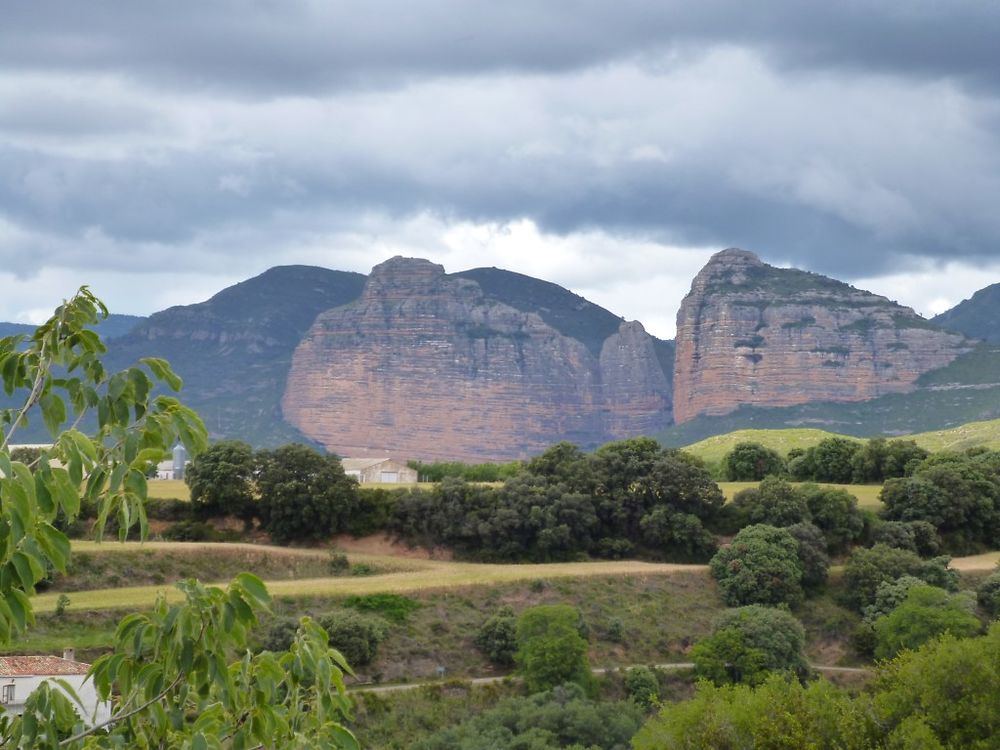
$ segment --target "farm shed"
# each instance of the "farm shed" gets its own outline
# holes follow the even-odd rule
[[[342,463],[345,473],[362,484],[369,483],[414,483],[418,481],[418,476],[416,470],[410,468],[403,462],[388,458],[344,458]]]

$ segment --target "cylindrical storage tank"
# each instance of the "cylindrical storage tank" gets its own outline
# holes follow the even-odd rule
[[[183,480],[185,473],[185,467],[187,460],[187,454],[186,450],[182,444],[178,443],[173,449],[173,473],[174,479]]]

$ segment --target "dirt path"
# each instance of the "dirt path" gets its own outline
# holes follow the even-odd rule
[[[350,686],[349,691],[354,692],[387,693],[416,689],[421,687],[446,684],[448,679],[441,680],[381,685],[373,685],[361,684]],[[506,680],[520,680],[514,675],[497,676],[470,678],[453,678],[464,683],[474,685],[483,685],[500,683]],[[823,665],[810,665],[811,669],[821,672],[856,674],[866,674],[871,671],[866,668],[831,666]],[[695,664],[686,663],[668,663],[652,665],[657,669],[670,671],[693,669]],[[627,666],[594,668],[590,671],[594,674],[604,674],[618,670],[628,670],[635,666],[648,666],[646,665],[625,665]]]

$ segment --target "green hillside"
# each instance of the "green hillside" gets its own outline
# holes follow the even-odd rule
[[[831,437],[848,437],[818,429],[803,428],[801,429],[751,429],[737,430],[726,434],[710,437],[685,447],[686,451],[698,456],[711,465],[720,463],[736,444],[743,442],[755,442],[772,449],[784,457],[794,448],[807,449],[816,445],[824,439]]]
[[[710,464],[719,464],[738,442],[756,442],[774,450],[784,456],[793,448],[809,449],[828,437],[854,437],[812,428],[795,428],[791,429],[744,429],[708,438],[686,446],[685,450],[698,456]],[[981,446],[993,449],[1000,449],[1000,419],[968,423],[955,428],[914,434],[905,436],[929,451],[958,450]]]

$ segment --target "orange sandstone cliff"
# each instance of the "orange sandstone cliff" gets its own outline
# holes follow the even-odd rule
[[[388,454],[403,458],[478,461],[528,457],[563,439],[591,448],[609,440],[654,432],[672,422],[668,345],[651,337],[638,322],[627,322],[554,285],[490,268],[451,275],[427,260],[394,258],[374,268],[358,300],[321,313],[294,353],[282,403],[284,418],[309,437],[342,456]]]
[[[680,423],[702,414],[720,416],[743,405],[786,406],[812,401],[855,401],[912,390],[916,379],[924,372],[944,366],[971,348],[970,342],[959,334],[945,332],[907,308],[885,298],[817,274],[768,266],[750,252],[731,248],[716,254],[696,277],[678,312],[674,382],[674,419]]]

